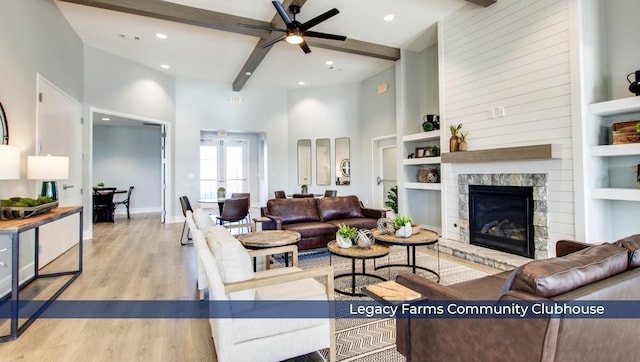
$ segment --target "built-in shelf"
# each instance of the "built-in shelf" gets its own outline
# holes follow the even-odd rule
[[[403,140],[404,142],[415,141],[421,141],[436,140],[440,138],[440,130],[433,130],[435,131],[424,132],[413,134],[403,136]]]
[[[591,155],[594,156],[610,157],[619,156],[625,156],[640,155],[640,143],[634,143],[632,144],[604,145],[596,146],[591,146]]]
[[[429,190],[440,190],[441,188],[441,184],[439,183],[429,183],[413,182],[409,182],[404,184],[404,187],[408,189]]]
[[[602,116],[606,116],[617,115],[640,112],[640,96],[635,96],[637,97],[632,97],[619,99],[603,102],[590,104],[588,109],[591,114]]]
[[[460,163],[483,162],[508,161],[512,161],[534,159],[557,159],[562,158],[562,145],[558,144],[545,144],[541,145],[525,146],[470,151],[447,153],[441,153],[441,163]]]
[[[441,161],[441,157],[437,156],[439,157],[426,157],[422,158],[404,159],[403,161],[403,165],[421,165],[436,164],[440,164]]]
[[[596,199],[614,200],[631,201],[640,201],[640,189],[620,188],[597,188],[592,190],[592,197]]]

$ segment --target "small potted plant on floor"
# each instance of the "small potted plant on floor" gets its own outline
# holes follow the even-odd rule
[[[338,225],[338,230],[336,234],[336,241],[339,247],[344,248],[349,248],[354,245],[357,234],[357,228],[349,226],[345,224]]]
[[[226,189],[223,187],[219,187],[217,190],[217,198],[220,199],[224,199],[226,194]]]

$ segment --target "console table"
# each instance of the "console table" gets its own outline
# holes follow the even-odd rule
[[[82,242],[83,232],[83,209],[80,205],[71,207],[59,207],[45,213],[24,219],[0,221],[0,235],[8,235],[11,240],[11,247],[12,259],[10,303],[11,312],[10,331],[9,335],[0,336],[0,342],[14,340],[21,335],[50,304],[82,273],[83,255],[83,246]],[[39,239],[39,227],[55,221],[79,213],[78,252],[78,269],[53,273],[40,274],[38,269]],[[21,325],[18,325],[19,315],[19,291],[27,286],[36,279],[62,276],[71,275],[70,279],[65,283],[32,315]],[[23,283],[19,283],[19,255],[20,233],[34,229],[34,275]],[[5,301],[9,297],[3,297]]]

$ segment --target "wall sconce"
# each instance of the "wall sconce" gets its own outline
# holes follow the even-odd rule
[[[8,145],[0,144],[0,180],[18,180],[20,177],[20,152],[19,148]]]
[[[42,180],[43,182],[40,196],[47,196],[54,200],[58,199],[57,187],[56,180],[68,179],[69,175],[69,157],[46,155],[48,156],[28,156],[28,164],[27,179]]]

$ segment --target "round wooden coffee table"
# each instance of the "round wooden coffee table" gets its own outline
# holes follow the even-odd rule
[[[366,259],[373,259],[388,255],[390,248],[388,245],[374,243],[370,248],[366,249],[354,246],[350,248],[342,248],[338,246],[336,240],[328,242],[327,247],[331,255],[335,255],[343,257],[350,258],[352,262],[351,273],[346,273],[333,276],[336,279],[347,277],[351,277],[351,292],[340,290],[337,288],[333,289],[338,293],[351,296],[365,296],[365,294],[356,292],[356,276],[366,276],[382,280],[387,280],[382,277],[374,274],[366,273],[365,264]],[[362,272],[356,272],[356,259],[362,260]]]
[[[239,235],[236,237],[245,248],[250,249],[261,249],[295,244],[301,239],[301,235],[298,232],[286,230],[266,230],[262,231],[258,231]],[[288,253],[284,253],[285,265],[288,266]],[[256,268],[256,263],[254,258],[254,271]]]
[[[383,268],[396,267],[411,267],[414,274],[415,274],[417,269],[423,270],[435,274],[439,283],[440,279],[439,270],[440,270],[439,249],[436,245],[437,252],[438,268],[438,272],[428,268],[416,265],[416,247],[418,246],[433,245],[438,243],[439,235],[434,231],[426,229],[422,229],[408,237],[398,237],[393,234],[382,234],[379,230],[375,229],[371,231],[377,242],[379,242],[391,246],[395,245],[406,246],[407,250],[407,264],[391,264],[376,266],[376,270]]]

